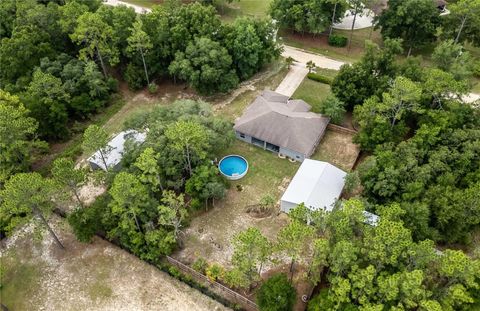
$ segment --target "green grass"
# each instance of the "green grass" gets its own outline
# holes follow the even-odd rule
[[[262,18],[268,15],[268,11],[270,4],[273,0],[241,0],[239,1],[234,1],[230,4],[227,4],[226,1],[222,1],[218,6],[218,11],[221,15],[223,19],[228,20],[232,20],[238,17],[243,16],[247,16],[257,18]]]
[[[41,270],[40,263],[33,264],[31,263],[24,263],[22,259],[18,258],[13,252],[4,256],[0,259],[3,271],[0,292],[1,302],[11,310],[29,310],[31,307],[25,297],[29,297],[38,292],[40,288]]]
[[[292,98],[297,99],[301,99],[303,100],[312,106],[312,112],[320,112],[320,109],[322,102],[327,96],[331,94],[330,85],[314,81],[306,77],[303,81],[292,96]]]

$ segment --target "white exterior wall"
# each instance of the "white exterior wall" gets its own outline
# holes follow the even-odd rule
[[[280,207],[281,211],[287,213],[289,213],[289,211],[297,206],[298,204],[286,201],[281,200]]]

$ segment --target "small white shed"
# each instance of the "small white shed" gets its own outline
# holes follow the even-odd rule
[[[333,209],[335,203],[340,196],[344,186],[347,173],[340,169],[326,162],[318,161],[309,159],[305,159],[298,170],[281,199],[281,210],[287,213],[293,208],[302,203],[307,207],[314,210],[323,209],[330,211]]]
[[[123,156],[125,140],[132,139],[136,142],[140,144],[144,142],[146,138],[146,134],[133,130],[126,130],[128,131],[123,131],[118,134],[108,143],[109,151],[105,156],[106,168],[100,153],[100,151],[96,151],[92,156],[87,159],[92,169],[101,169],[106,171],[107,167],[110,168],[117,168]]]

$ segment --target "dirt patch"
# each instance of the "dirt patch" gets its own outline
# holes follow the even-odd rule
[[[314,154],[311,158],[317,160],[326,161],[348,172],[352,169],[360,152],[360,147],[352,142],[353,134],[343,133],[327,129],[323,137]]]
[[[78,243],[63,220],[54,219],[54,226],[66,248],[62,250],[57,247],[48,234],[41,240],[32,238],[33,226],[28,226],[15,237],[10,238],[1,250],[2,263],[7,269],[5,284],[1,291],[3,303],[12,310],[18,311],[27,310],[88,310],[92,311],[109,310],[123,310],[127,311],[142,310],[170,310],[174,311],[185,310],[229,310],[222,305],[124,251],[103,240],[96,238],[89,244]],[[11,290],[18,288],[25,290]]]

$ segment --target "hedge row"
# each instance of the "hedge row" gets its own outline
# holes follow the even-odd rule
[[[345,37],[340,35],[331,35],[328,39],[328,44],[332,46],[339,47],[344,47],[347,45],[348,41],[349,40]]]
[[[327,84],[331,85],[330,84],[332,83],[333,79],[329,77],[322,75],[314,73],[310,73],[306,76],[310,79],[319,82]]]

